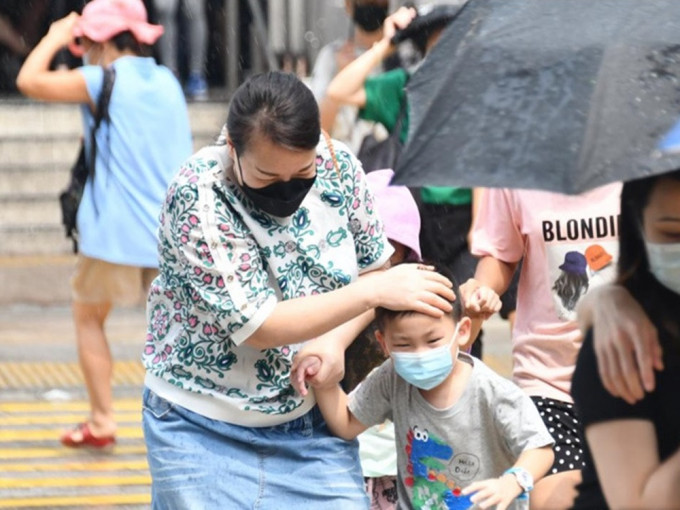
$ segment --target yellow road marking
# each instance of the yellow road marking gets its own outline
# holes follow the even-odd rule
[[[90,406],[87,401],[46,402],[22,402],[4,402],[0,403],[0,412],[8,413],[58,411],[59,412],[74,412],[78,411],[89,412]],[[142,408],[141,399],[126,399],[114,401],[114,406],[117,411],[137,411]]]
[[[4,442],[27,441],[37,441],[54,440],[58,439],[62,432],[62,429],[45,429],[35,430],[13,429],[0,430],[0,443]],[[139,439],[143,438],[143,432],[141,427],[118,427],[116,434],[117,438],[130,439]]]
[[[95,462],[91,462],[86,459],[82,459],[77,462],[66,462],[23,464],[0,463],[0,473],[19,472],[32,472],[36,471],[41,472],[57,471],[61,472],[68,471],[104,471],[127,470],[145,470],[149,468],[146,460],[130,460],[126,461],[122,460],[103,461],[94,458]]]
[[[82,372],[77,362],[0,362],[0,388],[46,388],[70,386],[82,386],[83,382]],[[113,367],[112,384],[135,385],[142,384],[144,378],[145,370],[140,361],[116,361]]]
[[[47,415],[17,415],[0,417],[0,426],[24,425],[57,424],[75,424],[80,422],[84,419],[82,414],[72,414],[54,415],[51,414]],[[132,412],[116,413],[116,423],[141,423],[141,414],[138,412]]]
[[[83,477],[63,477],[47,478],[25,479],[10,478],[0,477],[0,489],[40,488],[53,487],[83,487],[106,486],[145,485],[150,485],[151,479],[149,475],[125,475],[123,476],[105,476]]]
[[[97,452],[86,451],[79,449],[57,446],[53,448],[26,448],[0,449],[0,459],[4,460],[19,459],[51,458],[60,457],[81,457],[84,455],[91,455],[96,456]],[[131,455],[146,454],[146,449],[144,445],[116,445],[112,452],[118,455]],[[106,452],[100,452],[101,455],[111,455]],[[100,457],[91,457],[94,458],[102,458]]]
[[[0,500],[0,508],[48,508],[68,506],[86,506],[90,507],[94,505],[135,504],[151,504],[151,495],[147,493],[143,494],[96,495],[56,497],[21,498]]]

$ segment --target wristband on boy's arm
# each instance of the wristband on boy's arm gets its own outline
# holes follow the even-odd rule
[[[510,474],[514,475],[519,485],[522,489],[523,493],[527,493],[531,491],[534,486],[534,482],[532,474],[527,470],[523,468],[519,467],[513,467],[506,470],[503,474]]]

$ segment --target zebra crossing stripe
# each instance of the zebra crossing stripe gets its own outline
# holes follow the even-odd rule
[[[83,452],[77,449],[69,449],[60,445],[49,448],[32,448],[28,447],[3,449],[0,448],[0,460],[25,459],[54,458],[71,458],[73,457],[82,458]],[[117,445],[113,451],[116,456],[129,455],[146,455],[146,447],[141,443],[140,445]],[[112,454],[102,454],[109,458]]]
[[[94,505],[142,505],[151,503],[151,497],[150,493],[143,493],[139,494],[99,495],[66,496],[62,497],[42,497],[0,500],[0,508],[52,508],[68,506],[85,506],[90,508]]]

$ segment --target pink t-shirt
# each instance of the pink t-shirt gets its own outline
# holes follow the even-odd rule
[[[574,197],[542,191],[497,189],[485,190],[478,212],[473,236],[472,251],[477,256],[492,256],[505,262],[516,262],[524,258],[519,281],[515,326],[513,332],[513,379],[530,395],[572,402],[570,394],[571,379],[581,341],[577,325],[575,309],[579,300],[589,290],[614,278],[618,249],[618,230],[621,184],[616,182]]]

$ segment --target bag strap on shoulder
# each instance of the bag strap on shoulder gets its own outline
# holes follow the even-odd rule
[[[102,90],[98,99],[95,113],[94,114],[94,124],[90,133],[90,159],[88,167],[90,173],[93,177],[95,172],[96,152],[96,133],[103,119],[110,123],[110,118],[108,109],[115,79],[115,69],[112,67],[106,67],[104,70]]]

